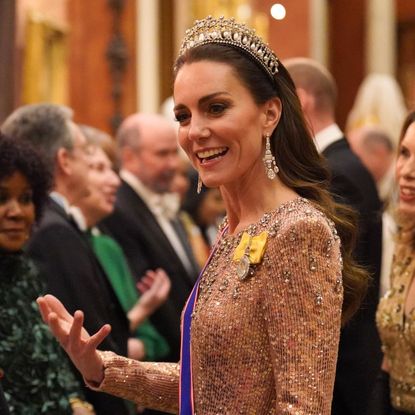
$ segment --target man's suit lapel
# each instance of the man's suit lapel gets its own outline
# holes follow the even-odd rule
[[[50,203],[49,207],[51,211],[52,211],[58,215],[64,220],[75,230],[82,240],[89,255],[94,262],[96,262],[95,255],[92,254],[92,250],[86,233],[79,229],[79,227],[73,217],[64,210],[62,206],[57,203],[50,197]]]
[[[146,229],[147,235],[156,235],[156,239],[162,241],[165,248],[171,246],[168,240],[156,219],[146,204],[138,194],[127,184],[123,182],[123,186],[121,189],[127,203],[123,207],[138,226]]]
[[[196,261],[189,241],[186,232],[185,228],[180,218],[178,216],[173,220],[171,222],[174,228],[178,237],[179,237],[192,269],[192,276],[197,277],[199,272],[199,267]]]
[[[50,199],[49,209],[59,216],[68,223],[78,235],[80,239],[79,241],[85,249],[85,253],[88,257],[92,264],[94,264],[95,269],[99,277],[96,283],[99,284],[103,282],[107,285],[109,285],[108,280],[107,282],[106,274],[96,256],[92,249],[87,233],[80,230],[76,222],[71,215],[66,212],[61,206],[52,199]],[[102,278],[101,282],[98,281]]]
[[[154,250],[160,255],[169,258],[182,268],[181,274],[187,278],[193,286],[194,280],[193,276],[189,275],[173,247],[151,211],[146,204],[141,198],[127,183],[123,182],[120,192],[124,200],[123,207],[130,217],[135,222],[137,227],[145,229],[145,235]]]
[[[337,150],[341,149],[346,148],[348,147],[348,143],[344,136],[341,138],[332,143],[324,149],[322,153],[326,158],[330,158],[331,154]]]

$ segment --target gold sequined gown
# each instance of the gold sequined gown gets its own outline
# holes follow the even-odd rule
[[[221,414],[269,414],[326,415],[330,413],[340,328],[343,289],[341,275],[342,270],[339,239],[332,223],[305,199],[298,198],[279,207],[246,230],[253,236],[265,230],[269,233],[263,261],[251,269],[250,275],[242,282],[237,275],[233,254],[242,234],[223,236],[202,278],[192,324],[192,370],[194,382],[195,414],[200,415]],[[177,413],[179,404],[179,364],[137,362],[104,352],[105,377],[99,389],[132,400],[146,407]]]
[[[401,411],[415,415],[415,309],[407,317],[405,314],[405,302],[415,271],[415,254],[410,241],[402,241],[396,245],[392,268],[391,281],[391,288],[379,302],[377,314],[377,324],[382,343],[382,349],[389,364],[391,399],[392,406]]]

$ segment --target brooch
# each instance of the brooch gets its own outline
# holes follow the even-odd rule
[[[239,279],[244,280],[246,279],[250,271],[252,265],[261,263],[263,257],[265,252],[266,245],[268,234],[265,230],[257,236],[252,236],[245,232],[242,235],[241,240],[234,252],[233,261],[237,262],[237,267],[236,271]]]

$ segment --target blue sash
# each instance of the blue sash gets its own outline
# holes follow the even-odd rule
[[[191,356],[191,325],[192,315],[197,299],[200,280],[215,251],[227,228],[226,226],[222,231],[215,246],[212,250],[206,263],[198,278],[198,279],[185,305],[182,317],[181,344],[180,380],[179,397],[179,415],[194,415],[194,409],[193,388]]]

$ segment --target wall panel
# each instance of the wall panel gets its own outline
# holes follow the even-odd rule
[[[75,111],[75,120],[107,131],[112,132],[112,119],[116,111],[114,100],[114,80],[111,75],[109,62],[107,56],[107,50],[115,28],[114,21],[116,14],[110,6],[110,1],[100,1],[70,0],[68,8],[70,31],[69,59],[70,87],[70,105]],[[115,92],[120,100],[120,114],[125,117],[136,110],[136,84],[135,27],[136,17],[134,0],[112,1],[121,7],[120,29],[123,37],[128,58],[125,73],[118,78],[119,86]]]
[[[329,44],[330,50],[330,63],[329,67],[337,83],[339,94],[337,109],[337,119],[341,128],[344,128],[345,122],[348,114],[353,104],[356,92],[365,74],[365,58],[364,54],[366,34],[365,29],[365,19],[366,1],[360,0],[333,0],[329,2],[330,26]]]
[[[254,0],[254,5],[256,10],[264,13],[269,19],[269,33],[268,42],[276,53],[280,59],[282,59],[299,56],[309,56],[310,52],[310,39],[309,35],[310,31],[309,20],[310,11],[309,6],[309,0],[282,1],[286,8],[286,15],[285,19],[279,21],[274,19],[270,16],[270,8],[277,1],[271,0]]]

